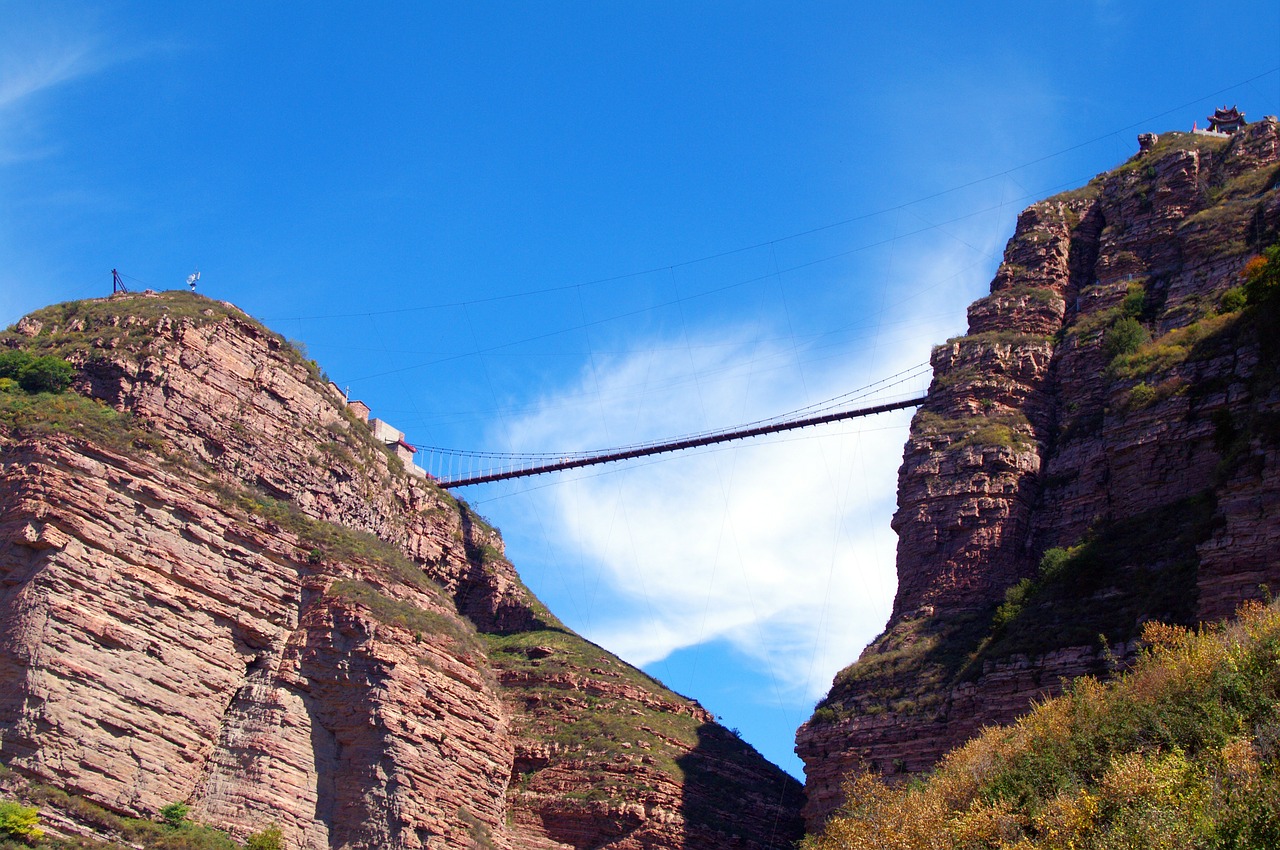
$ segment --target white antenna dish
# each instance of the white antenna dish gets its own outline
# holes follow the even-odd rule
[[[187,276],[186,281],[192,292],[196,291],[196,285],[200,278],[200,273],[197,268],[192,274]]]

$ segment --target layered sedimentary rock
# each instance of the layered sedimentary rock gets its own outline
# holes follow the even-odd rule
[[[1244,599],[1260,596],[1280,578],[1280,469],[1280,387],[1273,312],[1242,308],[1241,271],[1250,257],[1280,238],[1280,195],[1276,190],[1280,132],[1271,117],[1231,137],[1172,133],[1082,189],[1040,202],[1022,213],[988,295],[969,309],[969,334],[935,348],[933,386],[913,422],[898,480],[898,593],[887,629],[836,682],[796,740],[807,771],[807,817],[813,829],[838,805],[841,781],[854,769],[906,775],[928,769],[942,754],[989,724],[1008,721],[1076,675],[1107,673],[1126,663],[1143,620],[1186,622],[1225,617]]]
[[[787,845],[799,835],[799,785],[713,721],[703,709],[565,629],[522,585],[495,531],[445,492],[405,472],[290,345],[231,307],[180,292],[67,304],[38,311],[0,337],[0,345],[66,357],[78,368],[72,394],[5,398],[0,440],[0,762],[28,779],[70,791],[119,814],[149,816],[170,802],[188,801],[194,818],[240,837],[275,823],[290,847],[761,848]]]

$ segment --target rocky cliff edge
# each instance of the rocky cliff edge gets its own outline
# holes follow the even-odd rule
[[[1261,597],[1280,579],[1280,350],[1276,310],[1248,306],[1239,285],[1247,261],[1280,238],[1280,127],[1269,117],[1232,136],[1175,133],[1145,138],[1137,156],[1082,188],[1037,203],[1021,214],[988,296],[969,307],[969,333],[933,349],[934,383],[912,424],[898,481],[898,592],[887,628],[836,681],[796,739],[806,765],[809,826],[815,830],[839,802],[841,784],[853,771],[873,770],[892,778],[920,773],[987,725],[1009,721],[1077,675],[1106,675],[1129,661],[1143,621],[1190,623],[1227,617],[1243,599]]]

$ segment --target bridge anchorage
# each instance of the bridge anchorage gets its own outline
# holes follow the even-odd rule
[[[857,408],[782,419],[767,420],[738,428],[706,432],[667,440],[602,450],[564,454],[548,453],[515,454],[473,452],[423,446],[415,447],[429,457],[426,467],[439,485],[447,489],[549,473],[690,449],[867,416],[919,406],[925,401],[924,395]]]

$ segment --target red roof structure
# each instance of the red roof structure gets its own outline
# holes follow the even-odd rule
[[[1233,134],[1245,125],[1245,116],[1234,105],[1228,109],[1224,107],[1216,109],[1213,115],[1208,117],[1209,130],[1229,134]]]

